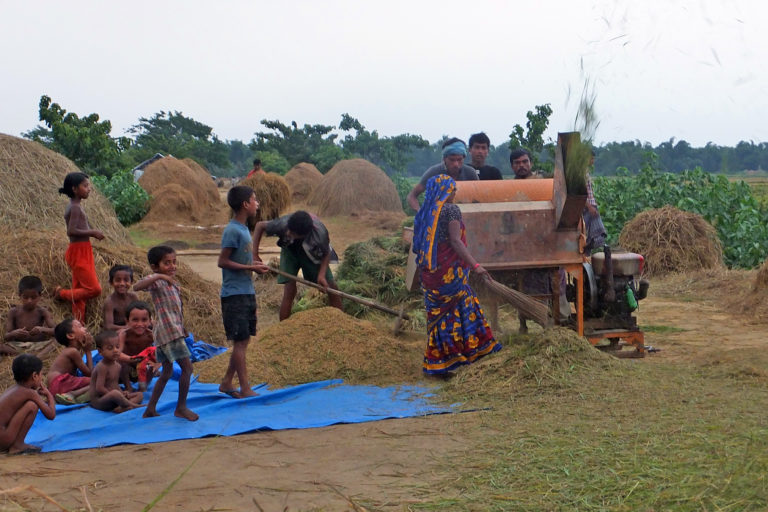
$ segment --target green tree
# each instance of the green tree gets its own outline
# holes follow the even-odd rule
[[[231,167],[229,156],[229,147],[214,134],[211,127],[186,116],[177,111],[170,112],[161,111],[148,118],[140,118],[139,123],[131,127],[128,131],[135,135],[135,140],[130,152],[136,163],[145,160],[157,153],[170,154],[177,158],[191,158],[210,170],[216,168],[227,169]]]
[[[260,122],[271,132],[257,132],[249,145],[253,151],[266,152],[274,151],[283,157],[292,166],[302,162],[312,163],[323,173],[328,171],[330,167],[343,157],[333,160],[341,154],[333,148],[339,147],[334,143],[337,135],[331,133],[335,127],[319,124],[313,125],[305,124],[300,129],[294,120],[288,126],[277,120],[264,120]]]
[[[540,169],[548,173],[552,173],[554,166],[554,154],[555,146],[551,139],[545,141],[543,135],[547,128],[549,123],[549,118],[553,112],[549,104],[535,106],[535,112],[531,111],[527,112],[526,116],[528,120],[525,129],[517,123],[510,134],[510,138],[509,147],[511,151],[521,147],[529,150],[532,154],[533,160],[532,164],[534,169]]]
[[[53,103],[50,97],[42,95],[39,104],[39,120],[46,124],[22,134],[27,138],[38,142],[70,159],[85,172],[98,175],[110,176],[131,166],[124,153],[130,145],[130,139],[126,137],[111,138],[112,125],[109,120],[100,121],[99,115],[95,113],[80,118],[76,113],[68,112],[57,103]]]
[[[355,130],[355,135],[346,135],[341,142],[341,146],[347,153],[370,161],[382,167],[390,174],[397,172],[405,172],[408,163],[411,159],[411,150],[415,148],[425,148],[429,146],[429,142],[418,135],[402,134],[391,137],[380,137],[376,130],[370,132],[356,119],[345,113],[342,118],[339,128],[344,131]]]
[[[291,167],[288,161],[281,155],[273,150],[268,151],[258,151],[255,153],[255,157],[260,159],[262,168],[266,171],[281,174],[285,174]]]

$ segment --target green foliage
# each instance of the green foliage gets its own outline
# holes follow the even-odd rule
[[[397,171],[390,177],[394,183],[404,211],[407,215],[412,215],[415,213],[407,202],[407,197],[414,185],[411,180],[409,180],[405,173],[401,171]]]
[[[112,127],[109,120],[100,121],[99,115],[94,113],[81,118],[76,114],[68,112],[57,103],[53,103],[50,97],[43,95],[39,103],[39,120],[46,124],[22,134],[27,138],[38,142],[70,159],[85,172],[95,175],[111,176],[117,172],[132,167],[123,152],[130,146],[130,139],[125,137],[113,138],[110,135]]]
[[[124,225],[129,225],[139,221],[147,212],[149,196],[145,190],[135,181],[131,172],[127,170],[115,173],[111,177],[99,176],[93,176],[92,181],[97,188],[110,200],[120,222]]]
[[[336,149],[335,139],[338,135],[330,133],[335,127],[319,124],[313,125],[305,124],[301,129],[294,120],[290,125],[286,125],[277,120],[264,120],[260,122],[272,132],[257,132],[249,147],[255,151],[273,151],[281,156],[289,163],[291,167],[301,162],[313,163],[321,172],[326,173],[340,158],[336,158],[341,155]]]
[[[398,306],[417,298],[418,294],[413,294],[406,289],[404,280],[409,246],[400,237],[377,237],[366,241],[353,244],[347,248],[337,273],[337,281],[340,289],[348,293],[372,299],[385,305]],[[359,316],[369,310],[365,306],[345,300],[344,307],[346,313]]]
[[[355,130],[355,135],[346,135],[341,142],[342,147],[347,153],[372,162],[380,166],[390,174],[394,172],[403,172],[411,158],[410,152],[411,148],[425,148],[429,146],[428,141],[417,135],[403,134],[392,137],[379,137],[377,130],[370,132],[356,119],[345,113],[342,118],[339,128],[344,131]]]
[[[658,170],[658,158],[651,152],[646,163],[638,174],[632,175],[625,169],[621,170],[618,178],[594,178],[594,192],[610,241],[615,242],[623,226],[639,212],[670,205],[682,210],[697,213],[715,227],[723,246],[725,263],[730,267],[752,268],[762,263],[768,255],[768,209],[755,198],[748,184],[742,181],[731,182],[725,176],[708,174],[699,168],[684,171],[679,174],[663,173]]]
[[[209,169],[216,168],[228,168],[232,166],[229,159],[230,147],[213,134],[211,127],[185,116],[179,111],[169,112],[161,111],[148,118],[139,118],[139,123],[129,128],[129,133],[135,134],[135,140],[129,154],[137,163],[147,159],[157,153],[170,154],[177,158],[192,158]]]
[[[553,162],[555,145],[551,140],[545,141],[543,135],[547,128],[549,123],[549,118],[552,113],[552,109],[549,104],[535,106],[535,113],[529,110],[526,115],[528,120],[525,129],[517,123],[513,128],[513,130],[510,134],[509,149],[514,150],[521,147],[527,149],[532,153],[533,159],[533,169],[538,170],[542,170],[546,173],[552,173],[554,166]],[[542,156],[543,154],[547,159],[543,161]]]

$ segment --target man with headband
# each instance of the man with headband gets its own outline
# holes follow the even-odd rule
[[[467,181],[478,180],[477,170],[468,165],[464,164],[464,160],[467,155],[467,149],[465,143],[461,140],[457,138],[450,138],[442,145],[442,152],[443,162],[431,167],[423,174],[419,183],[415,185],[407,197],[407,201],[409,205],[414,211],[418,211],[420,207],[419,202],[419,196],[425,191],[428,180],[434,176],[442,174],[447,174],[457,181]]]

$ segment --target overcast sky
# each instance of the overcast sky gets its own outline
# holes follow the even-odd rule
[[[506,141],[514,123],[525,124],[525,113],[539,104],[550,103],[554,111],[547,136],[573,129],[578,99],[586,80],[594,82],[596,111],[600,122],[594,139],[599,143],[637,139],[657,144],[674,137],[700,147],[708,142],[733,146],[740,140],[766,141],[768,106],[768,4],[762,0],[636,1],[451,1],[394,0],[252,1],[76,1],[0,0],[0,132],[17,135],[36,126],[39,97],[45,93],[67,110],[83,115],[93,112],[113,122],[113,136],[121,135],[140,118],[162,110],[177,110],[211,126],[220,138],[250,141],[263,118],[300,123],[337,125],[345,111],[382,135],[419,134],[433,142],[443,135],[466,137],[484,129],[495,145]]]

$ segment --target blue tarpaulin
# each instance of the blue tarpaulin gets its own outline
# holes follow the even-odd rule
[[[193,382],[188,397],[188,407],[201,416],[198,421],[192,422],[173,416],[178,390],[178,382],[170,379],[158,405],[159,417],[142,419],[144,407],[118,414],[95,410],[87,405],[71,406],[57,405],[57,416],[53,421],[47,420],[39,413],[26,439],[27,443],[41,445],[45,452],[104,447],[122,444],[141,444],[221,435],[227,436],[262,430],[271,430],[319,427],[342,423],[359,423],[391,418],[401,418],[452,412],[451,407],[436,405],[430,401],[430,389],[418,386],[402,386],[386,387],[345,385],[340,379],[317,382],[271,391],[265,384],[254,388],[259,396],[243,399],[234,399],[218,391],[218,385]],[[148,391],[144,399],[145,404],[149,397]]]

